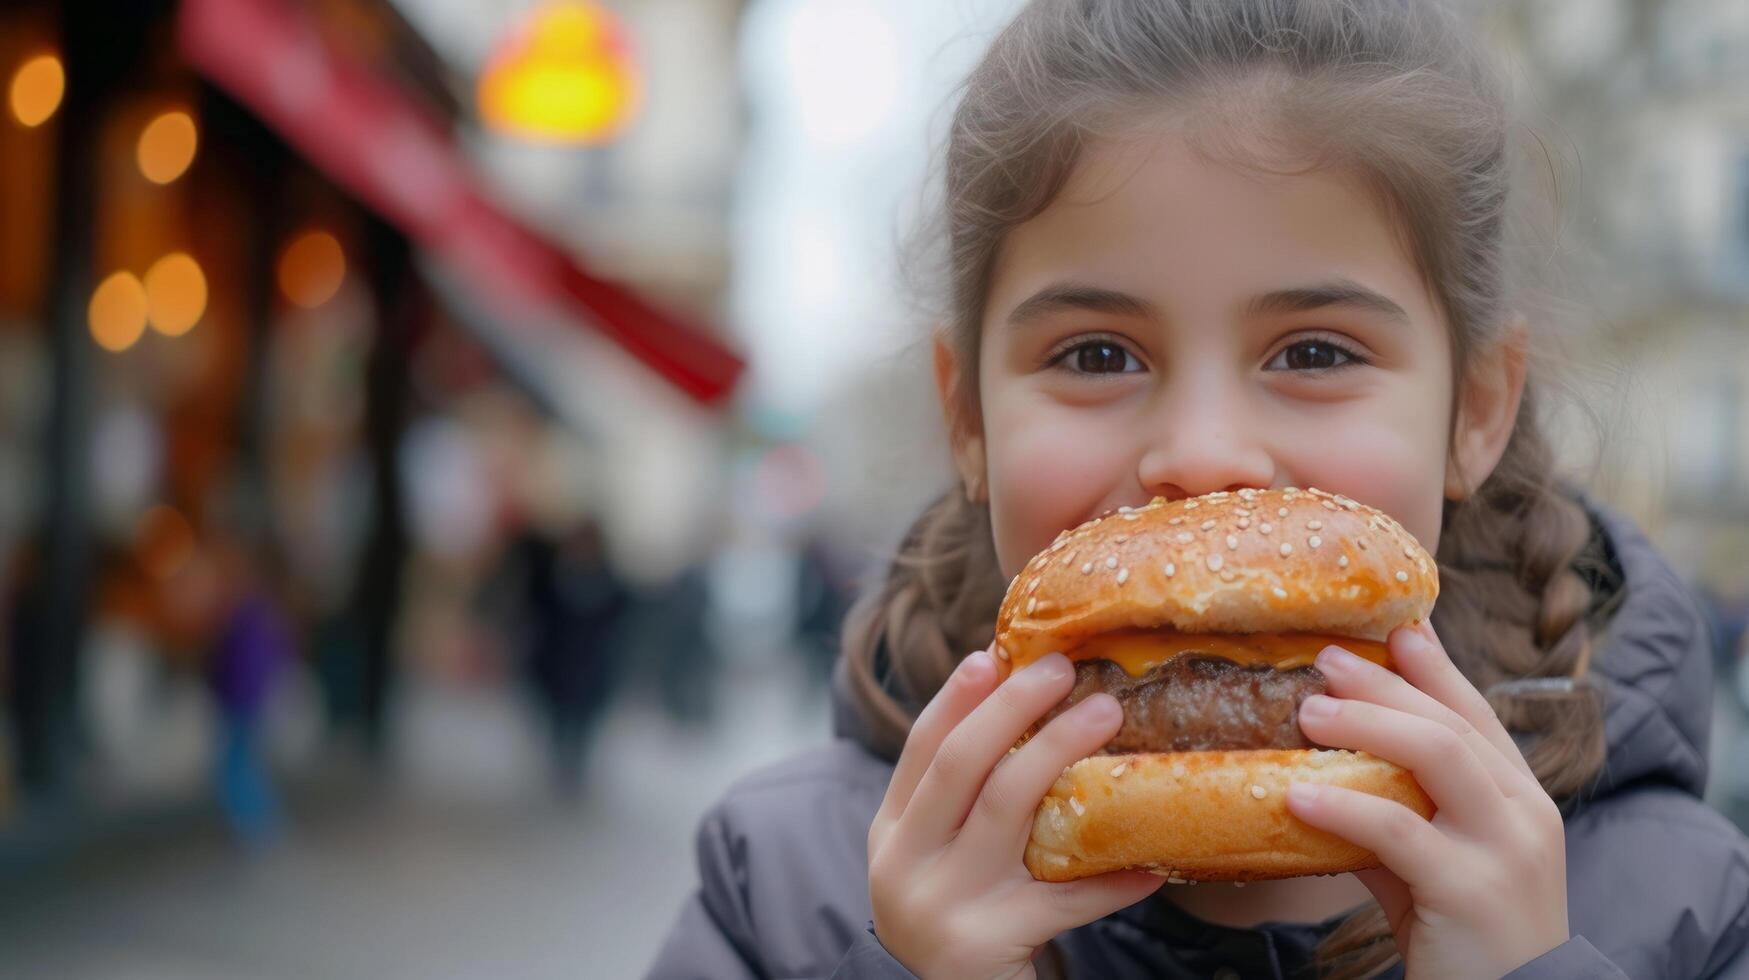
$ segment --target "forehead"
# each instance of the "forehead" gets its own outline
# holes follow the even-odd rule
[[[1187,316],[1226,311],[1252,295],[1308,281],[1347,278],[1391,297],[1417,320],[1437,326],[1437,316],[1398,225],[1357,174],[1329,169],[1290,174],[1263,173],[1202,154],[1178,134],[1169,130],[1088,145],[1062,191],[1042,213],[1009,231],[996,260],[989,314],[999,318],[1041,285],[1063,279],[1091,282],[1144,295],[1162,309]]]

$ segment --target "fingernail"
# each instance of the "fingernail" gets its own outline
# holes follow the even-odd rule
[[[1326,720],[1335,716],[1339,707],[1334,699],[1324,695],[1310,695],[1302,702],[1299,708],[1300,715],[1316,721]]]
[[[971,653],[962,661],[959,671],[964,678],[969,681],[979,681],[987,677],[993,667],[993,660],[987,651],[979,650]]]
[[[1040,658],[1034,665],[1037,671],[1044,676],[1058,676],[1068,674],[1073,670],[1070,660],[1063,654],[1059,652],[1051,652]]]
[[[1315,658],[1315,664],[1322,671],[1326,673],[1339,673],[1351,671],[1358,666],[1359,657],[1346,649],[1332,645],[1324,648]]]
[[[1103,727],[1122,716],[1122,707],[1115,698],[1107,694],[1094,694],[1081,704],[1080,712],[1083,722],[1090,727]]]
[[[1292,782],[1285,793],[1290,804],[1303,807],[1313,805],[1320,795],[1321,788],[1316,784],[1301,782]]]
[[[1395,634],[1397,645],[1403,652],[1414,654],[1420,654],[1432,648],[1432,642],[1424,631],[1425,623],[1399,629]]]

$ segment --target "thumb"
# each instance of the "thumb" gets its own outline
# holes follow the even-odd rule
[[[1407,884],[1394,873],[1384,868],[1352,872],[1355,878],[1367,887],[1384,911],[1393,933],[1397,932],[1401,923],[1412,907],[1412,901]]]
[[[1161,887],[1167,879],[1144,871],[1121,870],[1067,882],[1041,883],[1039,893],[1043,899],[1038,905],[1040,916],[1038,923],[1042,930],[1048,930],[1047,940],[1067,929],[1086,924],[1143,900]]]

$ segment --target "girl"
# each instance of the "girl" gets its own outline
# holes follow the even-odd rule
[[[934,365],[961,482],[917,520],[881,588],[858,608],[835,681],[837,742],[746,778],[704,818],[697,846],[702,881],[655,964],[656,977],[1191,977],[1195,976],[1642,977],[1749,976],[1749,845],[1701,801],[1709,678],[1703,626],[1676,577],[1631,526],[1554,481],[1528,366],[1533,327],[1517,312],[1504,240],[1510,161],[1502,98],[1473,43],[1429,0],[1036,0],[1000,36],[968,82],[949,136],[945,169],[951,314],[934,339]],[[1122,722],[1109,696],[1091,696],[1010,757],[1013,740],[1071,689],[1072,668],[1054,655],[996,684],[987,646],[1006,581],[1060,530],[1118,506],[1240,488],[1294,485],[1340,492],[1394,514],[1439,560],[1442,589],[1430,629],[1400,629],[1389,639],[1402,681],[1333,647],[1318,657],[1333,696],[1307,699],[1299,723],[1315,743],[1372,751],[1414,771],[1440,807],[1433,820],[1339,789],[1291,796],[1296,816],[1376,851],[1384,867],[1352,875],[1185,888],[1133,871],[1057,885],[1032,881],[1020,863],[1033,808],[1063,766],[1098,749]]]

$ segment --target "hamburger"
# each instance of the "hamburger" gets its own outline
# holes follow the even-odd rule
[[[1300,701],[1327,688],[1313,658],[1330,643],[1391,668],[1385,639],[1393,628],[1425,619],[1438,595],[1437,567],[1419,543],[1391,517],[1337,493],[1287,488],[1227,492],[1118,510],[1064,532],[1013,579],[998,613],[995,648],[1000,677],[1056,650],[1068,655],[1076,668],[1073,691],[1021,737],[1021,745],[1051,719],[1097,691],[1112,694],[1123,707],[1123,727],[1100,751],[1067,767],[1037,807],[1024,861],[1035,879],[1060,882],[1129,867],[1152,871],[1175,881],[1255,880],[1344,872],[1379,866],[1373,853],[1297,820],[1285,806],[1290,781],[1324,782],[1395,800],[1428,818],[1433,804],[1407,770],[1367,753],[1319,746],[1307,741],[1296,720]]]

